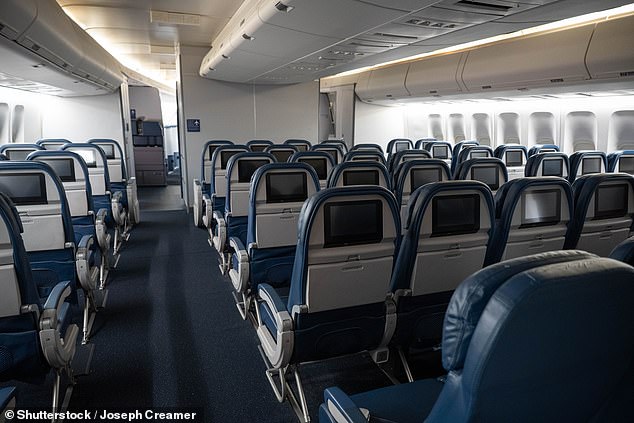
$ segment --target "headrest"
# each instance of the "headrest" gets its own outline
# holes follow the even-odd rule
[[[575,206],[575,218],[579,218],[582,223],[585,219],[588,205],[592,197],[599,186],[607,182],[617,182],[622,181],[634,188],[634,176],[628,174],[614,173],[608,173],[606,174],[591,174],[582,176],[576,179],[572,185],[573,194]]]
[[[418,159],[414,160],[406,161],[398,165],[394,172],[395,180],[395,186],[394,188],[398,196],[397,200],[400,202],[401,198],[407,178],[411,171],[418,168],[427,168],[438,169],[442,172],[441,181],[450,180],[451,176],[450,170],[448,165],[444,160],[438,159]]]
[[[358,150],[352,150],[345,154],[344,161],[372,161],[384,164],[386,164],[385,159],[383,153],[377,150],[367,149],[360,149]]]
[[[17,161],[21,160],[25,160],[29,152],[34,151],[43,150],[42,146],[35,144],[29,144],[14,143],[10,144],[7,144],[0,146],[0,154],[4,154],[7,158],[9,160]],[[17,153],[22,152],[24,153]]]
[[[492,157],[488,157],[486,158],[479,158],[467,160],[458,165],[454,173],[454,179],[459,180],[480,180],[484,182],[484,180],[479,177],[485,178],[488,185],[492,186],[491,190],[497,190],[501,186],[508,181],[508,173],[505,164],[500,159]],[[484,174],[480,175],[474,175],[477,171],[473,169],[484,168],[491,168],[493,167],[497,168],[502,174],[502,180],[499,179],[499,171],[497,175],[488,175]],[[487,180],[492,177],[495,180]]]
[[[550,152],[559,152],[560,150],[559,146],[558,146],[554,144],[537,144],[535,145],[529,149],[528,154],[529,157],[542,152],[542,150],[555,150],[553,151],[547,151]]]
[[[107,174],[107,158],[102,148],[97,145],[88,143],[70,143],[64,145],[61,150],[74,152],[81,151],[90,151],[94,152],[96,167],[103,167],[106,174]],[[81,153],[77,153],[86,161],[87,166],[91,167],[85,157]]]
[[[492,265],[477,272],[463,281],[454,292],[446,312],[444,321],[442,347],[442,360],[445,370],[450,371],[462,368],[476,327],[485,308],[494,294],[505,282],[524,271],[551,264],[572,262],[596,257],[595,255],[580,251],[568,250],[543,253],[531,256],[517,258]],[[532,284],[528,280],[527,285]]]
[[[404,150],[396,152],[389,154],[388,159],[388,172],[393,173],[396,167],[401,163],[408,160],[418,159],[431,158],[431,154],[425,150],[416,150],[412,149],[410,150]]]
[[[264,152],[272,154],[278,162],[286,162],[295,153],[299,152],[298,148],[294,145],[288,144],[280,144],[276,145],[270,145],[264,149]],[[286,160],[283,159],[286,158]]]
[[[360,143],[362,144],[357,144],[353,146],[350,150],[350,152],[358,151],[360,150],[365,152],[368,151],[376,151],[382,154],[384,153],[383,149],[380,145],[376,144],[368,143]]]
[[[254,139],[247,142],[246,145],[251,151],[255,152],[259,152],[263,151],[266,147],[274,145],[273,141],[262,139]]]
[[[504,161],[507,167],[525,166],[528,158],[527,151],[526,147],[521,145],[499,145],[494,151],[494,156]],[[511,154],[515,152],[515,155]]]
[[[529,156],[525,168],[525,176],[529,177],[534,176],[543,176],[537,174],[540,164],[545,160],[556,159],[561,159],[563,162],[561,171],[563,175],[567,177],[569,173],[569,161],[568,157],[565,153],[559,152],[549,152],[545,153],[537,153]],[[546,174],[545,176],[557,176],[559,175],[554,175]],[[542,173],[544,173],[545,169],[542,169]]]
[[[234,155],[228,160],[227,166],[226,177],[228,181],[237,181],[239,177],[240,167],[240,162],[253,160],[264,161],[268,163],[272,163],[276,161],[275,157],[269,153],[251,152],[242,152]],[[255,172],[254,168],[249,170],[253,173]]]
[[[204,144],[202,149],[201,160],[204,164],[205,161],[211,161],[212,157],[213,151],[210,152],[210,146],[214,150],[216,149],[213,147],[234,145],[233,141],[225,140],[210,140]]]
[[[35,144],[42,146],[42,144],[53,143],[59,143],[63,144],[70,143],[70,140],[61,138],[44,138],[44,139],[37,140]]]
[[[426,143],[437,141],[437,139],[432,137],[428,138],[424,138],[418,139],[415,143],[415,149],[426,149],[425,147]]]
[[[314,152],[320,151],[327,152],[332,155],[331,151],[335,153],[336,157],[332,156],[335,165],[343,161],[343,159],[345,152],[343,148],[340,144],[326,143],[320,143],[312,146],[310,151],[316,151]]]
[[[429,151],[432,157],[444,160],[452,159],[452,153],[453,149],[452,145],[448,142],[444,141],[426,141],[424,145],[424,150]]]
[[[286,145],[293,145],[297,147],[299,152],[304,151],[309,151],[312,145],[308,140],[302,139],[286,139],[283,144]]]
[[[465,140],[467,141],[462,141],[455,144],[453,148],[452,155],[454,157],[458,157],[463,148],[467,147],[468,146],[478,146],[480,145],[478,141],[472,140]]]
[[[476,146],[464,146],[461,150],[458,156],[458,164],[467,160],[474,158],[480,158],[494,157],[493,150],[488,146],[478,145]],[[477,153],[478,156],[474,157]],[[481,157],[479,155],[483,155]]]
[[[601,151],[580,151],[572,154],[569,158],[570,170],[569,175],[569,179],[572,183],[578,175],[580,176],[595,173],[602,173],[607,171],[608,166],[606,154]]]
[[[495,215],[496,219],[501,218],[503,214],[506,215],[503,210],[509,210],[509,220],[512,216],[512,211],[521,197],[522,192],[529,188],[540,187],[561,187],[564,191],[568,200],[568,208],[572,213],[573,207],[572,196],[572,189],[570,183],[563,178],[555,177],[525,177],[516,179],[506,182],[496,193],[495,198],[496,210]],[[509,198],[514,201],[509,202]]]
[[[283,163],[272,163],[261,166],[253,174],[250,187],[250,205],[254,211],[257,199],[257,193],[259,185],[266,182],[266,175],[274,173],[283,173],[296,170],[302,171],[308,173],[309,177],[308,178],[307,183],[311,183],[315,186],[315,191],[319,191],[319,181],[315,170],[309,165],[302,163],[281,162]]]
[[[113,147],[113,151],[115,158],[122,159],[124,156],[120,143],[112,139],[99,138],[95,138],[87,141],[88,143],[98,145],[100,146],[105,145],[109,145]]]
[[[218,145],[214,151],[212,156],[211,163],[213,171],[211,176],[213,183],[215,170],[221,169],[223,164],[221,159],[223,158],[222,152],[231,152],[235,153],[246,152],[250,152],[249,148],[244,145],[232,145],[224,144],[222,145]],[[225,168],[229,161],[230,157],[226,159]]]
[[[365,181],[358,180],[353,175],[354,173],[366,171],[374,171],[377,179],[371,183],[367,183],[367,185],[376,185],[391,189],[391,185],[389,175],[386,168],[382,163],[366,161],[347,161],[349,162],[344,162],[334,167],[328,178],[328,187],[336,187],[341,182],[343,186],[350,185],[366,185]],[[358,177],[363,178],[363,176]]]
[[[342,155],[348,152],[348,147],[346,143],[343,139],[333,139],[329,140],[325,140],[320,142],[319,145],[335,145],[339,147],[341,151]]]
[[[608,172],[618,172],[623,173],[634,174],[634,150],[623,150],[610,153],[607,157],[608,161]]]
[[[627,239],[620,244],[611,252],[609,257],[613,259],[621,261],[630,265],[634,267],[634,236]]]
[[[396,138],[389,141],[387,147],[387,154],[391,154],[408,149],[414,149],[414,144],[410,139],[404,138]]]

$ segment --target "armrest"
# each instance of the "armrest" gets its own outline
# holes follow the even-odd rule
[[[223,253],[225,251],[225,247],[227,239],[226,222],[223,214],[217,211],[213,213],[213,218],[216,223],[215,226],[215,236],[213,236],[213,243],[216,249],[219,253]]]
[[[113,218],[117,224],[117,225],[121,226],[125,226],[125,220],[126,212],[123,203],[123,195],[121,191],[116,191],[111,199],[111,209]]]
[[[40,320],[40,325],[41,329],[55,329],[57,326],[57,320],[58,312],[65,300],[71,293],[70,281],[65,281],[57,284],[50,293],[43,307],[43,311]]]
[[[203,194],[203,214],[202,212],[203,223],[207,229],[211,229],[213,220],[213,203],[211,198],[207,194]]]
[[[239,238],[230,236],[229,241],[230,248],[234,251],[234,257],[237,262],[229,271],[229,275],[232,283],[237,291],[243,293],[247,290],[249,278],[249,266],[250,258],[243,244]]]
[[[257,332],[263,351],[272,368],[277,369],[285,368],[288,364],[292,355],[294,342],[293,322],[285,305],[275,290],[269,284],[260,284],[258,291],[259,302],[256,305],[258,325]],[[275,334],[272,333],[262,320],[259,308],[260,302],[269,309],[275,324]]]
[[[0,412],[4,412],[4,410],[8,408],[12,408],[15,404],[14,405],[15,393],[15,387],[6,387],[4,388],[0,388]]]
[[[91,266],[91,258],[96,253],[92,250],[92,246],[94,243],[94,237],[90,235],[84,235],[81,239],[76,252],[76,269],[79,280],[82,287],[85,291],[90,291],[97,288],[97,282],[99,274],[99,266]]]
[[[98,242],[103,256],[110,248],[110,237],[107,231],[106,216],[107,218],[107,210],[102,208],[98,210],[96,217],[95,224],[95,228]]]
[[[324,403],[332,423],[367,423],[369,420],[346,394],[340,389],[336,387],[329,388],[324,391]]]

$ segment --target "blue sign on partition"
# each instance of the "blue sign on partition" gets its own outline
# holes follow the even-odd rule
[[[201,124],[200,119],[187,119],[187,132],[200,132],[200,126]]]

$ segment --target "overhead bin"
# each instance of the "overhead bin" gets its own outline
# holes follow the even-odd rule
[[[462,91],[456,79],[456,75],[459,68],[463,53],[432,57],[416,61],[411,63],[405,83],[406,88],[412,97],[432,97],[457,94]]]
[[[411,96],[405,86],[405,80],[409,66],[408,62],[406,64],[398,65],[377,69],[370,72],[367,84],[363,85],[357,85],[355,91],[360,98],[364,101],[369,101],[391,99],[400,99]]]
[[[30,26],[36,18],[37,14],[37,6],[35,0],[9,1],[2,0],[0,3],[0,34],[10,40],[14,40]]]
[[[469,92],[481,92],[504,89],[518,89],[534,87],[545,87],[587,80],[591,77],[587,72],[584,61],[586,50],[594,28],[592,24],[580,27],[505,41],[474,49],[468,52],[462,74],[462,80]]]
[[[618,78],[630,78],[634,77],[634,55],[633,51],[634,39],[634,16],[630,16],[623,18],[600,22],[596,26],[595,30],[586,55],[586,64],[592,78],[595,79]]]

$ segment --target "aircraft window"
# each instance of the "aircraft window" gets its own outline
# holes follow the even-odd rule
[[[559,159],[555,160],[544,160],[542,163],[542,176],[557,176],[561,177],[563,174],[562,169],[563,171],[563,161]]]
[[[628,207],[628,185],[623,184],[621,185],[598,186],[595,196],[595,218],[597,219],[618,218],[626,215]]]
[[[629,173],[630,174],[634,174],[634,157],[621,157],[619,161],[619,172]]]
[[[473,167],[471,170],[471,179],[474,180],[480,181],[488,185],[491,190],[497,190],[499,187],[499,174],[498,169],[495,165],[491,167]]]
[[[327,166],[326,159],[322,158],[317,159],[300,159],[300,162],[305,163],[313,168],[316,172],[319,180],[327,180]]]
[[[475,158],[486,158],[488,157],[488,153],[486,152],[471,152],[470,154],[470,158],[474,159]]]
[[[560,222],[561,202],[561,192],[557,189],[552,190],[543,190],[527,192],[523,194],[522,205],[522,216],[521,227],[530,227],[550,225]]]
[[[287,162],[289,157],[295,152],[291,150],[273,150],[269,152],[275,157],[278,162]]]
[[[410,176],[411,192],[414,192],[418,188],[423,185],[430,183],[437,182],[442,180],[442,170],[438,168],[424,168],[420,169],[412,169]]]
[[[395,146],[396,148],[396,152],[407,150],[409,149],[409,143],[405,142],[397,142]]]
[[[508,151],[505,156],[506,160],[506,164],[508,167],[517,166],[522,166],[523,164],[523,153],[520,151]]]
[[[18,161],[22,161],[27,159],[26,158],[30,153],[34,151],[35,150],[18,149],[14,149],[16,150],[9,150],[5,151],[5,153],[10,160]]]
[[[601,159],[599,158],[587,158],[582,161],[582,175],[584,175],[594,173],[600,173],[601,171]]]
[[[324,247],[327,248],[380,242],[383,237],[382,215],[383,209],[381,200],[369,200],[363,201],[335,202],[324,205]]]
[[[74,151],[82,157],[89,168],[96,168],[97,166],[95,154],[95,152],[91,150],[76,150],[78,151]]]
[[[468,194],[464,195],[437,196],[432,199],[432,237],[441,236],[467,234],[477,232],[480,227],[480,196],[477,194]]]
[[[232,156],[241,152],[243,151],[221,151],[221,169],[226,169],[228,162]]]
[[[286,173],[271,173],[266,175],[266,187],[267,203],[301,202],[307,200],[307,184],[306,173],[302,172],[290,172]]]
[[[448,149],[446,145],[444,146],[433,146],[432,148],[433,152],[433,156],[434,158],[443,159],[448,159]]]
[[[98,144],[98,145],[104,152],[107,160],[115,159],[115,154],[114,145],[108,144]]]
[[[8,173],[0,175],[0,191],[9,196],[16,205],[32,205],[47,204],[45,177],[42,173]]]
[[[263,144],[253,144],[249,147],[252,152],[263,152],[268,146],[269,145]]]
[[[379,185],[379,176],[378,171],[374,170],[370,171],[366,170],[349,170],[344,172],[343,177],[343,182],[344,186],[357,185]]]
[[[61,159],[54,159],[38,160],[45,163],[51,167],[55,172],[62,182],[76,182],[75,174],[75,170],[74,163],[73,159],[67,158],[63,158]]]
[[[249,183],[254,172],[260,167],[270,162],[267,160],[238,160],[238,182],[243,183]]]

